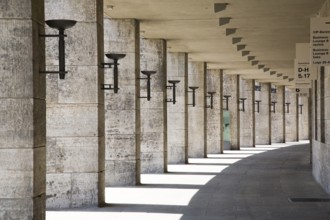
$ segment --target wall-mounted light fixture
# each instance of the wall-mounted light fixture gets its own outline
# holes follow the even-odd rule
[[[259,113],[260,111],[260,104],[261,100],[255,100],[255,104],[257,104],[257,108],[255,109],[258,109],[254,111]]]
[[[225,95],[223,96],[226,104],[225,103],[225,108],[223,108],[223,110],[227,110],[228,112],[229,108],[229,98],[232,96],[228,95]]]
[[[187,91],[188,93],[191,92],[192,94],[192,104],[188,104],[188,105],[192,105],[194,108],[196,104],[195,96],[196,90],[197,89],[200,87],[189,87],[189,89],[193,90],[191,91]]]
[[[165,87],[168,89],[172,89],[172,99],[166,99],[166,102],[172,102],[174,105],[176,102],[176,84],[180,82],[180,80],[169,80],[167,81],[173,85],[167,86]]]
[[[213,109],[213,97],[216,92],[207,92],[209,95],[205,97],[210,98],[210,105],[207,105],[206,108],[210,108]]]
[[[286,113],[288,113],[290,112],[289,109],[290,111],[289,106],[291,103],[285,103],[286,107]]]
[[[269,110],[273,113],[277,112],[276,111],[276,103],[278,103],[274,101],[272,102],[271,102],[270,106],[271,104],[271,110]]]
[[[240,98],[239,104],[240,102],[241,105],[241,109],[240,107],[239,111],[245,112],[245,100],[248,98]]]
[[[147,98],[148,101],[150,101],[151,97],[151,75],[155,74],[157,72],[155,71],[142,71],[140,72],[148,77],[146,78],[139,78],[137,79],[143,80],[147,80],[147,96],[139,97],[140,98]]]
[[[299,113],[302,114],[302,110],[303,104],[299,104],[298,107],[299,105]]]
[[[103,68],[112,68],[110,67],[114,66],[113,72],[114,76],[114,80],[113,88],[111,84],[102,84],[102,85],[101,89],[106,90],[114,90],[114,93],[118,93],[119,88],[118,85],[118,64],[119,66],[118,60],[123,58],[127,55],[125,54],[119,54],[113,53],[112,53],[105,54],[107,58],[114,60],[113,61],[113,63],[103,63],[101,64]]]
[[[54,35],[38,35],[41,37],[58,37],[59,39],[58,47],[59,49],[58,55],[59,61],[59,71],[40,71],[40,73],[51,74],[59,74],[59,78],[61,79],[65,79],[65,75],[67,72],[65,68],[65,40],[64,40],[67,35],[64,34],[64,31],[69,28],[73,27],[76,23],[76,21],[74,20],[48,20],[44,22],[50,27],[56,29],[58,29],[59,33],[60,34]]]

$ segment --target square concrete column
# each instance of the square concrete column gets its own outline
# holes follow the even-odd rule
[[[187,146],[186,137],[186,132],[187,128],[186,126],[185,117],[187,113],[187,107],[185,97],[186,80],[188,72],[187,63],[188,65],[188,55],[185,53],[167,53],[167,67],[168,71],[167,76],[167,80],[181,80],[176,86],[176,103],[168,102],[167,105],[167,138],[168,150],[167,155],[168,163],[172,164],[185,163],[185,150]],[[173,92],[171,87],[167,91],[167,99],[173,99]],[[172,85],[171,84],[167,82],[168,85]]]
[[[252,80],[245,80],[241,78],[240,79],[240,102],[239,106],[240,110],[240,146],[243,147],[250,147],[254,146],[253,141],[253,129],[254,122],[253,124],[254,114],[254,81]],[[244,112],[243,109],[243,100],[244,102]]]
[[[299,97],[298,105],[298,109],[299,127],[298,131],[299,133],[299,140],[309,140],[309,110],[308,112],[309,106],[309,97]]]
[[[47,208],[60,208],[77,207],[91,205],[104,205],[104,92],[99,88],[104,80],[103,70],[100,66],[104,59],[103,46],[103,0],[74,0],[68,1],[46,0],[45,5],[46,19],[70,19],[77,20],[77,25],[65,31],[66,36],[66,62],[68,73],[64,79],[59,79],[58,75],[47,75]],[[46,54],[47,70],[58,70],[58,65],[58,39],[46,39]],[[46,28],[47,34],[58,34],[57,30]]]
[[[271,144],[271,114],[275,114],[271,112],[271,90],[270,83],[260,83],[261,88],[261,92],[256,92],[255,96],[255,100],[260,100],[259,112],[255,112],[255,120],[256,144],[259,145],[267,145]]]
[[[146,98],[140,98],[141,118],[141,173],[162,173],[166,171],[167,151],[167,147],[166,142],[167,138],[166,117],[167,104],[165,100],[167,96],[166,81],[167,77],[166,64],[167,59],[166,56],[166,40],[146,39],[141,39],[141,62],[140,67],[141,71],[147,70],[148,71],[156,71],[156,74],[151,75],[151,98],[149,102]],[[147,84],[146,80],[141,80],[140,84],[141,86],[140,97],[147,97]],[[143,78],[147,78],[141,72],[140,77]]]
[[[139,154],[140,144],[139,140],[140,130],[140,116],[139,107],[140,99],[138,98],[140,81],[136,79],[140,76],[140,49],[139,26],[139,21],[132,19],[110,19],[106,18],[104,22],[105,53],[114,53],[127,54],[124,58],[119,60],[119,64],[118,69],[119,73],[119,90],[117,94],[112,90],[105,90],[105,132],[106,142],[105,171],[106,169],[105,180],[106,186],[112,186],[135,185],[139,180]],[[113,68],[109,69],[105,69],[105,84],[113,84]],[[106,58],[105,62],[114,62]]]
[[[277,86],[276,88],[276,92],[271,93],[271,100],[272,102],[276,102],[275,107],[276,105],[275,113],[272,113],[271,118],[271,133],[271,142],[274,143],[281,143],[285,142],[285,132],[284,121],[286,106],[284,100],[284,92],[285,87],[283,86]]]
[[[287,142],[298,141],[298,97],[294,89],[290,89],[286,88],[285,91],[285,103],[290,103],[289,106],[289,112],[285,114],[285,126],[286,126],[285,130],[286,132],[285,137],[286,137],[285,141]]]
[[[46,123],[45,80],[45,76],[39,72],[44,66],[44,40],[38,36],[44,32],[44,6],[43,1],[22,1],[2,0],[0,4],[1,9],[0,16],[0,37],[1,41],[0,48],[1,53],[0,60],[1,64],[0,73],[0,167],[0,219],[40,220],[45,219],[46,146],[46,132],[45,127]]]
[[[223,96],[230,96],[228,101],[228,111],[230,115],[230,119],[229,123],[230,129],[230,146],[231,147],[227,148],[226,145],[224,149],[239,150],[240,148],[240,124],[239,103],[239,75],[232,75],[224,74],[223,81]],[[224,108],[226,108],[225,104],[225,100],[224,103]],[[227,111],[227,110],[224,110],[224,112]]]
[[[192,90],[188,88],[186,95],[188,96],[188,157],[191,158],[202,157],[206,156],[205,153],[205,121],[205,117],[204,113],[205,109],[205,81],[206,67],[206,63],[202,62],[188,62],[188,87],[195,86],[199,88],[194,92],[196,92],[195,97],[195,107],[192,106],[193,102],[193,95]]]
[[[206,94],[207,98],[206,97],[207,129],[207,134],[206,132],[207,140],[207,154],[217,154],[222,153],[221,145],[222,139],[221,131],[222,123],[221,106],[222,102],[221,91],[222,84],[221,83],[221,70],[211,69],[213,70],[207,70],[207,75],[206,92],[215,92],[212,98],[213,103],[213,107],[211,109],[211,99],[210,94]]]

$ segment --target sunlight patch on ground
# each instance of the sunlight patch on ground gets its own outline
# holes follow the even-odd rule
[[[179,165],[168,165],[168,172],[178,173],[176,172],[183,173],[220,173],[229,166],[227,165],[201,165],[185,164],[181,164]]]
[[[99,211],[95,212],[82,211],[84,212],[64,211],[59,212],[53,211],[47,211],[46,214],[46,219],[49,220],[181,220],[179,219],[183,216],[182,214],[154,213],[132,212],[107,212],[106,210],[103,212]]]
[[[172,174],[142,174],[141,177],[141,183],[144,184],[164,184],[185,185],[204,185],[208,183],[211,179],[215,177],[215,175],[200,175]]]
[[[106,203],[111,204],[127,204],[162,205],[174,205],[184,206],[188,205],[193,196],[198,192],[198,189],[184,189],[162,188],[155,188],[133,187],[107,187],[105,190]]]
[[[191,158],[187,161],[190,163],[195,164],[232,164],[237,162],[241,160],[241,159],[224,158],[217,158],[219,159],[212,158]]]
[[[226,153],[228,154],[208,154],[207,157],[210,158],[226,158],[241,159],[246,158],[255,154],[238,154],[238,153],[234,155],[232,154]]]

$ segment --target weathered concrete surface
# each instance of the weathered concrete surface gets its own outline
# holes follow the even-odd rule
[[[261,100],[259,113],[257,112],[255,116],[256,141],[256,144],[258,145],[270,144],[271,140],[271,114],[275,114],[271,113],[270,98],[270,84],[268,83],[260,83],[261,88],[261,92],[256,92],[255,97],[256,100]]]
[[[240,148],[240,123],[239,125],[240,119],[240,115],[238,110],[239,108],[239,104],[238,100],[239,96],[239,76],[237,75],[230,75],[224,74],[223,81],[223,96],[228,95],[230,95],[229,102],[230,122],[230,135],[231,141],[230,145],[232,150],[239,150]],[[224,100],[224,104],[225,106],[225,102]]]
[[[147,99],[143,98],[140,99],[141,116],[141,173],[163,173],[165,169],[165,156],[167,149],[165,141],[167,132],[165,119],[166,117],[166,105],[165,101],[166,95],[166,60],[167,62],[166,53],[166,41],[162,40],[157,40],[141,39],[140,43],[141,45],[141,62],[140,67],[141,71],[146,70],[150,70],[157,71],[157,73],[151,76],[151,100],[147,102]],[[147,94],[146,80],[141,80],[140,84],[141,86],[141,90],[140,95],[145,97]],[[140,73],[140,77],[145,78],[146,76]]]
[[[253,80],[245,80],[241,78],[240,79],[240,98],[247,98],[244,102],[245,111],[240,111],[240,146],[243,147],[250,147],[254,145],[253,142],[253,134],[254,106],[254,102],[253,98],[254,88]],[[242,101],[240,104],[240,109],[242,109]]]
[[[139,21],[131,19],[110,19],[106,18],[104,22],[105,53],[122,53],[127,54],[125,58],[119,60],[119,91],[116,95],[113,90],[105,90],[105,121],[106,153],[105,162],[106,172],[105,176],[106,182],[106,186],[112,186],[135,185],[137,182],[137,166],[139,143],[137,143],[139,132],[136,125],[138,124],[137,111],[137,103],[140,99],[136,99],[138,93],[136,84],[140,83],[137,79],[140,74],[140,52]],[[113,68],[105,70],[105,84],[113,84]],[[113,62],[106,58],[105,62]]]
[[[309,138],[309,115],[308,108],[309,102],[308,97],[299,97],[299,105],[302,105],[302,107],[300,107],[298,106],[299,127],[299,140],[308,140]]]
[[[329,108],[326,107],[330,105],[330,93],[329,89],[324,88],[329,88],[330,84],[330,68],[325,66],[325,71],[320,73],[317,81],[313,86],[312,92],[313,102],[313,110],[312,108],[313,116],[312,124],[313,128],[312,136],[313,144],[312,152],[313,158],[313,174],[317,182],[330,194],[330,166],[329,162],[330,158],[329,150],[330,136],[329,132],[330,124],[329,122],[330,118],[330,113]]]
[[[66,65],[69,72],[64,80],[60,80],[58,75],[47,75],[47,194],[47,208],[63,208],[102,204],[104,203],[104,92],[99,88],[104,79],[103,69],[99,68],[99,64],[103,61],[104,56],[103,49],[103,1],[87,0],[62,1],[46,0],[45,5],[46,19],[56,19],[60,18],[78,20],[77,24],[66,31]],[[58,70],[58,65],[58,39],[46,39],[46,58],[47,70]],[[45,32],[57,34],[56,30],[47,28]]]
[[[298,126],[297,119],[298,109],[297,100],[298,102],[297,96],[295,90],[286,88],[285,91],[285,101],[286,103],[290,103],[289,108],[290,112],[285,114],[285,121],[286,125],[285,132],[286,130],[285,137],[285,141],[287,142],[294,141],[298,141]]]
[[[220,70],[207,70],[207,75],[206,92],[216,92],[213,97],[213,109],[209,108],[206,109],[207,117],[207,153],[213,154],[217,154],[222,152],[221,145],[222,140],[221,129],[222,125],[221,108],[222,97],[220,96],[222,84],[221,83],[221,79]],[[207,98],[206,103],[210,106],[210,98]],[[206,94],[208,96],[210,95]]]
[[[191,105],[188,106],[188,157],[192,158],[199,157],[205,157],[205,126],[204,116],[205,106],[205,95],[204,91],[205,85],[206,63],[200,62],[188,62],[188,86],[195,86],[200,87],[196,91],[196,106],[194,107]],[[188,104],[192,104],[192,92],[187,92],[186,94],[188,97]],[[192,91],[190,88],[186,91]]]
[[[167,157],[170,164],[184,163],[185,161],[186,138],[185,115],[187,114],[186,110],[185,92],[187,72],[188,71],[187,66],[188,59],[186,53],[168,53],[167,58],[167,80],[181,80],[176,86],[176,103],[174,104],[170,102],[167,105],[167,133],[168,141],[167,139],[168,148]],[[167,89],[167,98],[172,100],[172,89]],[[172,84],[167,83],[168,85]]]
[[[1,42],[0,47],[0,60],[1,64],[0,73],[0,80],[1,84],[0,91],[0,163],[0,219],[12,220],[16,219],[25,220],[45,220],[46,166],[46,136],[45,129],[46,125],[45,76],[39,73],[39,70],[44,67],[44,41],[39,38],[39,33],[44,33],[44,28],[42,24],[44,21],[44,6],[43,1],[25,1],[21,2],[5,0],[0,1],[0,26],[1,30],[0,35]]]
[[[283,143],[285,139],[284,125],[285,107],[284,92],[285,87],[283,86],[277,86],[276,89],[276,93],[271,93],[271,101],[273,101],[277,102],[276,105],[276,112],[271,114],[271,141],[273,143]]]

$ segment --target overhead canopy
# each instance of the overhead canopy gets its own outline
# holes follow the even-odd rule
[[[105,0],[104,7],[105,16],[111,18],[133,18],[141,21],[141,38],[167,39],[169,52],[189,52],[189,60],[207,62],[208,69],[223,69],[226,74],[241,74],[243,78],[247,78],[284,85],[292,85],[294,59],[295,55],[295,43],[309,43],[309,35],[310,17],[316,17],[325,0],[229,0],[225,1],[215,0]]]

